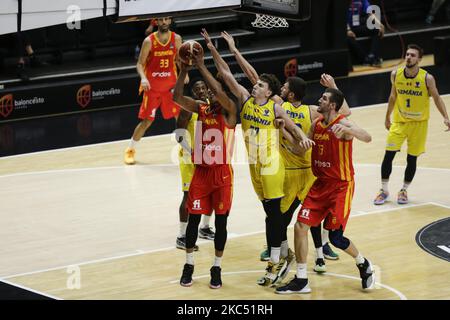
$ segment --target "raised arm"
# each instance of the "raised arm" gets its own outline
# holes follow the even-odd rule
[[[225,31],[223,31],[220,35],[224,38],[228,45],[230,52],[234,54],[235,58],[242,70],[253,85],[255,85],[258,80],[259,80],[259,76],[257,72],[249,62],[245,59],[241,53],[236,47],[235,42],[233,37]]]
[[[327,74],[322,74],[321,76],[320,83],[324,86],[328,88],[338,89],[339,90],[335,82],[335,80],[331,75]],[[339,110],[339,114],[341,114],[347,117],[351,115],[351,111],[349,106],[345,98],[343,104]]]
[[[387,130],[389,130],[391,125],[391,115],[394,109],[395,103],[397,97],[397,93],[395,85],[395,81],[396,71],[395,69],[391,74],[391,82],[392,86],[391,87],[391,91],[388,102],[388,107],[386,113],[385,122],[385,126]]]
[[[442,98],[439,94],[438,90],[436,86],[436,82],[434,78],[431,74],[428,74],[426,79],[426,83],[428,88],[429,93],[432,97],[439,112],[440,112],[444,119],[444,123],[447,127],[446,131],[450,131],[450,123],[448,115],[445,104]]]
[[[177,119],[176,124],[177,130],[175,130],[176,141],[180,144],[182,148],[188,152],[190,155],[191,153],[191,146],[189,145],[189,141],[190,137],[187,135],[189,134],[187,130],[186,129],[192,116],[192,113],[183,109],[182,109]]]
[[[175,62],[177,66],[178,70],[180,70],[181,66],[181,61],[179,57],[179,50],[182,44],[182,38],[180,35],[176,34],[175,35],[175,44],[177,53],[176,56]],[[187,73],[184,83],[187,84],[189,83],[189,75]]]
[[[137,71],[141,79],[140,85],[141,85],[140,91],[141,91],[141,87],[144,91],[146,91],[150,89],[150,84],[146,76],[145,71],[145,66],[150,52],[152,47],[151,41],[150,41],[149,37],[146,37],[143,42],[141,48],[138,60],[137,65],[136,64]]]
[[[174,90],[173,100],[177,103],[184,109],[191,112],[195,112],[198,113],[198,110],[199,102],[190,97],[186,96],[183,95],[185,77],[187,76],[187,68],[189,67],[181,62],[181,68],[180,73],[177,79]]]
[[[208,48],[211,52],[213,57],[214,62],[223,80],[230,90],[234,96],[238,98],[240,106],[241,107],[243,102],[247,100],[250,95],[248,91],[235,80],[227,63],[223,59],[215,47],[212,43],[206,30],[204,28],[201,34],[205,39]]]

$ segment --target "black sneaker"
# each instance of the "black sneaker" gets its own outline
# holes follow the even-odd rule
[[[217,289],[222,287],[221,272],[221,268],[217,266],[213,266],[210,270],[211,279],[209,285],[211,289]]]
[[[320,258],[317,258],[315,264],[314,271],[318,273],[325,273],[326,271],[326,267],[324,259]]]
[[[284,286],[279,287],[274,291],[278,294],[289,294],[296,293],[300,294],[305,293],[310,293],[311,289],[308,285],[308,279],[300,279],[295,276],[288,284]]]
[[[193,283],[192,276],[194,269],[194,265],[188,264],[186,263],[184,266],[182,275],[180,281],[180,285],[186,287],[190,287],[192,284]]]
[[[199,237],[205,239],[210,240],[214,240],[215,236],[215,234],[209,226],[204,228],[199,229]]]
[[[371,289],[374,287],[375,283],[375,279],[374,270],[372,265],[370,261],[365,258],[364,263],[360,264],[356,264],[359,270],[361,279],[362,279],[362,288],[365,289]]]
[[[22,63],[18,63],[16,67],[16,75],[23,81],[29,81],[29,77],[26,72],[25,69],[25,65]]]
[[[183,250],[186,250],[186,237],[177,237],[176,242],[176,247]],[[199,249],[199,248],[196,244],[194,247],[194,251],[198,251]]]

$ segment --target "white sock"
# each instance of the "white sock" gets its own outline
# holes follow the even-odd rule
[[[356,258],[355,256],[355,260],[356,264],[363,264],[365,259],[364,258],[359,252]]]
[[[409,186],[411,182],[407,182],[405,181],[403,185],[402,189],[407,190],[407,189]]]
[[[388,186],[389,180],[382,180],[382,189],[386,192],[388,192]]]
[[[209,223],[211,218],[211,215],[203,215],[202,218],[202,224],[201,228],[204,229],[202,228],[207,228],[209,227]]]
[[[185,237],[186,235],[187,224],[189,223],[185,222],[180,222],[179,227],[179,237]]]
[[[288,255],[288,251],[289,247],[288,240],[284,240],[283,242],[282,240],[281,246],[281,250],[280,255],[282,258],[286,258]]]
[[[189,264],[194,265],[194,254],[193,252],[191,253],[186,253],[186,263]]]
[[[316,258],[319,259],[324,259],[323,253],[323,249],[321,246],[320,248],[316,248]]]
[[[279,263],[280,258],[280,254],[281,248],[279,247],[271,247],[270,259],[272,263],[277,264],[275,263]]]
[[[296,274],[297,278],[302,279],[307,279],[307,264],[305,263],[306,264],[297,263],[297,272]]]
[[[322,229],[322,245],[324,245],[328,243],[329,241],[329,231],[325,229]]]
[[[220,267],[221,265],[222,257],[219,257],[215,256],[214,261],[214,262],[213,266],[217,266]]]
[[[131,138],[129,146],[129,148],[134,149],[136,145],[139,141],[137,141],[132,138]]]

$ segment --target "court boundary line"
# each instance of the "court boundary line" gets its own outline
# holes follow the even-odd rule
[[[0,277],[0,282],[2,282],[11,286],[13,286],[30,292],[47,297],[52,299],[59,300],[64,300],[64,299],[36,290],[22,285],[5,280],[1,278]]]
[[[21,273],[3,276],[0,276],[0,281],[3,281],[4,279],[8,279],[26,276],[35,274],[67,269],[72,266],[78,266],[78,267],[91,264],[107,262],[121,259],[126,258],[149,254],[177,249],[176,246],[162,248],[149,250],[137,250],[134,252],[127,254],[92,260],[85,261],[77,263],[73,263],[66,265],[49,268],[41,269],[39,270]],[[369,212],[357,211],[355,212],[361,212],[360,214],[352,215],[351,214],[350,218],[354,218],[360,216],[364,216],[373,214],[394,212],[395,211],[399,211],[413,207],[423,206],[428,205],[432,205],[431,201],[423,204],[412,205],[407,207],[403,207],[380,210],[370,211]],[[258,234],[265,233],[265,230],[248,233],[238,234],[229,239],[235,239],[254,235]],[[199,243],[199,245],[204,244],[209,242],[204,240]],[[292,230],[293,226],[292,226],[287,227]]]
[[[354,280],[361,281],[361,278],[343,274],[332,273],[327,271],[321,274],[320,273],[320,277],[327,276]],[[375,284],[388,290],[392,292],[398,296],[402,300],[409,300],[403,293],[396,289],[390,286],[377,282]],[[222,272],[222,276],[226,275],[230,275],[250,273],[261,273],[261,270],[241,270],[243,271]],[[205,275],[193,276],[193,280],[198,279],[208,278],[211,276],[208,274],[203,274]],[[169,281],[170,284],[174,284],[179,282],[179,279]],[[318,274],[312,271],[307,271],[308,275],[309,274],[317,275]],[[365,291],[363,291],[369,293],[375,290],[374,289]],[[289,273],[293,273],[297,271],[291,270],[290,269]]]

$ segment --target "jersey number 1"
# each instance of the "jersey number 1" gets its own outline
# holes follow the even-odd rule
[[[410,99],[406,99],[406,107],[410,108],[411,104],[410,106]]]

